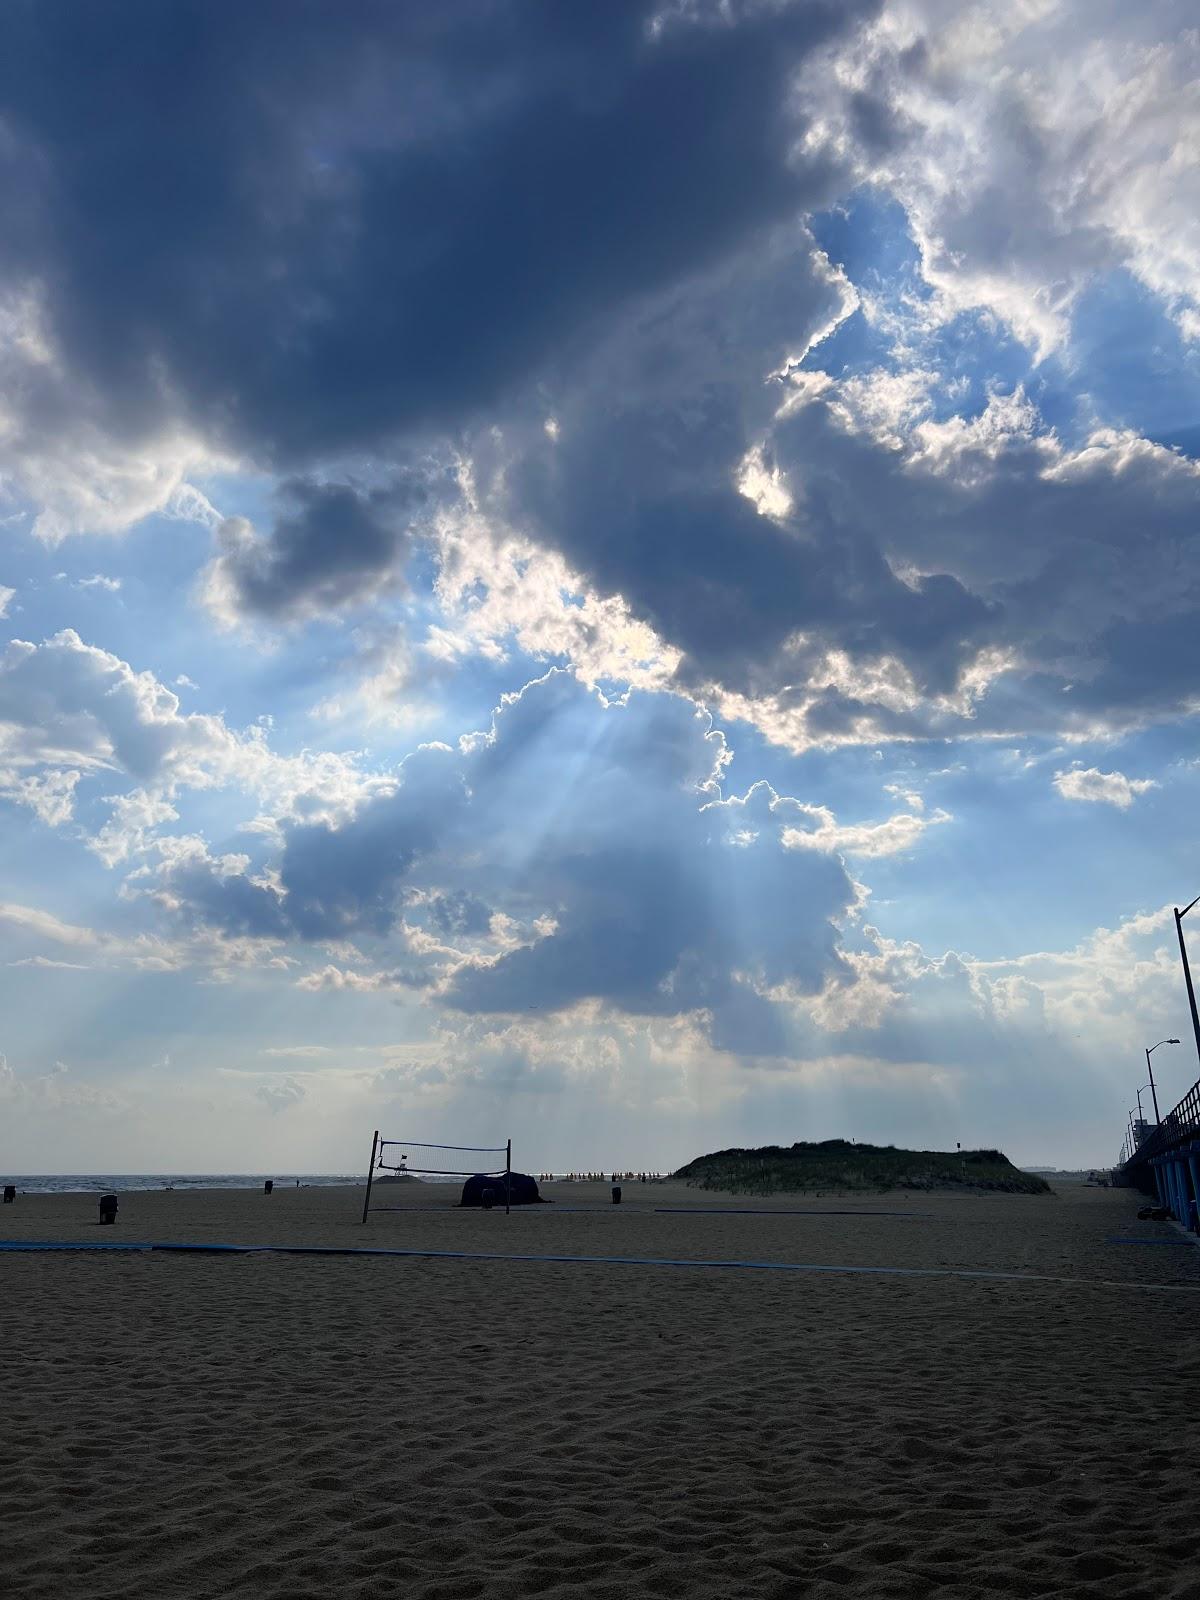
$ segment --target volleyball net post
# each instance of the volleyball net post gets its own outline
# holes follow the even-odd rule
[[[375,1130],[373,1137],[367,1180],[362,1219],[362,1224],[366,1223],[370,1202],[376,1159],[376,1154],[379,1144],[379,1131]]]
[[[511,1212],[512,1142],[510,1137],[504,1147],[462,1147],[416,1141],[384,1139],[376,1129],[373,1136],[362,1218],[362,1224],[366,1223],[370,1210],[373,1181],[377,1172],[385,1172],[400,1176],[481,1177],[503,1180],[506,1216]],[[505,1155],[505,1164],[482,1171],[477,1167],[458,1169],[426,1167],[408,1164],[408,1150],[423,1151],[427,1150],[489,1155]],[[402,1152],[398,1163],[387,1159],[387,1151],[399,1148]]]

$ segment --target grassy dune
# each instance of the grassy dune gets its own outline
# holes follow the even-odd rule
[[[854,1143],[837,1139],[814,1143],[799,1142],[788,1147],[733,1148],[698,1157],[679,1169],[675,1176],[700,1189],[762,1195],[793,1192],[932,1190],[1005,1192],[1031,1194],[1046,1193],[1050,1187],[1042,1178],[1020,1171],[998,1150],[918,1151]]]

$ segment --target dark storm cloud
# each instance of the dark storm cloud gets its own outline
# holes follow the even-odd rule
[[[289,935],[293,930],[279,894],[272,886],[254,882],[241,870],[230,870],[211,858],[203,857],[175,865],[165,876],[171,900],[193,924],[214,927],[226,935],[278,939]]]
[[[925,650],[938,636],[938,620],[954,617],[958,594],[970,594],[979,608],[958,634],[965,656],[989,644],[1008,649],[1024,683],[994,689],[976,712],[976,726],[1052,731],[1091,717],[1117,726],[1183,711],[1194,701],[1193,620],[1200,609],[1200,580],[1181,554],[1193,538],[1200,518],[1200,472],[1193,463],[1129,434],[1101,431],[1076,449],[1065,444],[1019,399],[998,398],[980,418],[896,439],[853,427],[825,401],[801,408],[776,428],[772,444],[784,469],[804,490],[803,518],[818,539],[842,536],[850,528],[893,569],[943,573],[922,586],[939,592],[925,637],[918,616],[900,642]],[[879,615],[881,640],[890,626],[886,608]]]
[[[952,690],[964,664],[1003,629],[1001,608],[950,573],[927,569],[905,582],[886,556],[886,505],[870,520],[847,513],[853,494],[819,450],[796,476],[797,505],[767,517],[735,486],[748,458],[779,430],[776,413],[790,392],[778,376],[849,308],[849,288],[818,256],[806,229],[776,229],[759,248],[644,305],[587,361],[545,388],[541,406],[555,418],[554,430],[514,423],[499,440],[481,433],[472,441],[477,483],[488,505],[507,521],[564,551],[572,565],[603,593],[618,594],[667,641],[685,652],[680,681],[695,688],[714,683],[749,696],[777,692],[807,676],[808,666],[832,648],[866,661],[895,656],[905,664],[922,695]],[[863,440],[864,469],[877,479],[894,470],[894,451]],[[830,453],[852,454],[843,431],[826,422]],[[782,424],[785,439],[797,424]]]
[[[769,518],[732,488],[648,498],[630,507],[628,485],[614,465],[629,460],[628,452],[589,439],[589,460],[578,470],[564,469],[564,490],[550,519],[571,558],[604,592],[620,592],[665,639],[687,652],[680,677],[699,686],[712,683],[749,695],[781,687],[781,674],[804,675],[804,648],[779,661],[793,635],[812,635],[817,652],[832,645],[861,659],[895,655],[910,668],[923,694],[952,689],[962,666],[995,630],[999,610],[971,593],[953,577],[938,573],[906,584],[897,577],[874,540],[853,526],[815,528],[799,520]]]
[[[564,341],[584,340],[620,305],[728,252],[756,230],[823,197],[830,169],[790,159],[798,128],[788,117],[787,82],[799,59],[873,9],[860,4],[741,5],[731,26],[722,7],[691,8],[652,31],[646,0],[611,0],[603,6],[454,0],[432,7],[360,3],[221,5],[130,0],[106,8],[51,1],[9,9],[0,78],[7,173],[5,276],[12,287],[37,286],[49,335],[79,387],[102,394],[110,426],[133,437],[160,427],[165,409],[215,441],[261,461],[295,461],[362,447],[401,428],[453,428],[533,372]]]
[[[788,389],[761,381],[764,365],[730,360],[716,377],[733,303],[719,296],[708,301],[711,317],[657,328],[659,367],[687,377],[676,390],[650,379],[604,384],[588,369],[571,390],[552,397],[556,436],[532,428],[508,450],[479,441],[479,480],[504,518],[561,547],[601,593],[615,593],[683,653],[678,680],[702,695],[712,686],[763,703],[786,739],[917,738],[963,730],[1009,732],[1122,727],[1187,709],[1196,691],[1187,640],[1200,603],[1200,582],[1180,557],[1200,514],[1200,477],[1193,463],[1128,434],[1102,433],[1074,449],[1045,427],[1023,397],[996,395],[981,416],[925,426],[926,405],[889,374],[816,390],[820,397],[764,417],[760,394],[773,391],[776,408]],[[731,486],[757,437],[762,467],[778,466],[794,503],[767,516]],[[821,300],[812,296],[775,325],[776,349],[782,327],[811,325]],[[964,687],[986,651],[1002,674],[989,689]],[[602,371],[630,374],[609,350]],[[1151,620],[1162,647],[1143,648]]]
[[[409,548],[408,525],[425,496],[419,487],[359,493],[350,485],[295,479],[285,482],[277,493],[281,511],[268,537],[261,537],[243,517],[226,518],[216,531],[217,555],[207,574],[207,592],[214,606],[227,613],[249,613],[276,620],[309,614],[332,613],[372,597],[383,584],[396,580]]]

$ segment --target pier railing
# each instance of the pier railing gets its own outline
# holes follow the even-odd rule
[[[1200,1139],[1200,1081],[1197,1081],[1172,1111],[1159,1123],[1118,1168],[1122,1181],[1144,1187],[1149,1184],[1149,1170],[1152,1159],[1181,1145]],[[1146,1184],[1139,1183],[1138,1179],[1144,1175],[1137,1170],[1143,1168]]]

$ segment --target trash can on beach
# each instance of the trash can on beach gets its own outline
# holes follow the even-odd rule
[[[111,1224],[115,1223],[119,1204],[118,1197],[112,1193],[100,1197],[99,1206],[100,1224]]]

